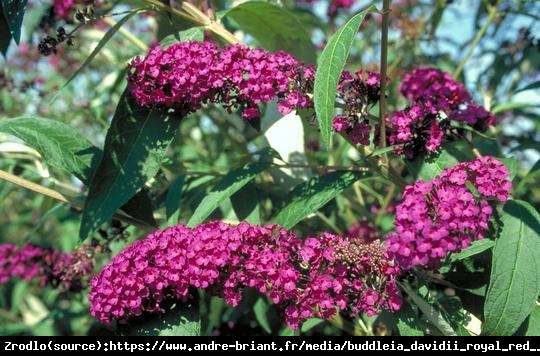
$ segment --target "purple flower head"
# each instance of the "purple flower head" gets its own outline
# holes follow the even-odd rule
[[[389,252],[397,263],[405,269],[418,265],[436,267],[449,252],[458,252],[467,247],[475,240],[482,239],[487,230],[493,210],[487,199],[494,198],[501,202],[507,199],[512,185],[508,178],[509,172],[504,165],[493,157],[486,156],[471,162],[464,162],[443,170],[440,175],[431,181],[419,181],[406,187],[401,202],[396,209],[395,232],[388,234],[386,244]],[[481,196],[477,197],[468,189],[467,184],[472,184]]]
[[[436,68],[424,67],[419,67],[406,74],[400,87],[400,92],[407,98],[413,101],[423,98],[426,100],[436,100],[439,109],[454,109],[458,108],[460,104],[471,101],[472,97],[463,84],[455,81],[451,75]]]
[[[403,110],[394,112],[391,117],[390,121],[392,128],[389,133],[389,142],[393,145],[400,145],[394,150],[399,154],[403,154],[407,157],[412,159],[422,152],[436,152],[442,143],[444,138],[444,128],[440,125],[448,126],[447,122],[441,119],[437,110],[430,102],[426,102],[419,100],[410,107]]]
[[[449,113],[450,120],[458,121],[463,122],[473,127],[478,130],[482,131],[486,129],[487,127],[495,124],[496,120],[495,116],[490,112],[486,110],[481,106],[474,104],[470,103],[463,109],[457,109]]]
[[[345,70],[341,76],[337,91],[338,100],[342,101],[344,105],[343,113],[333,119],[333,127],[336,132],[342,132],[355,144],[369,145],[370,141],[369,138],[371,127],[368,119],[369,109],[379,100],[380,88],[380,74],[361,70],[353,74]]]
[[[303,64],[284,52],[270,53],[260,49],[250,49],[242,45],[233,45],[221,49],[209,42],[182,42],[163,49],[159,46],[152,48],[144,59],[136,58],[128,67],[128,79],[130,91],[140,105],[145,106],[156,105],[174,109],[182,115],[186,115],[197,110],[207,103],[219,103],[229,111],[240,110],[243,118],[247,120],[260,116],[258,105],[278,98],[280,111],[285,114],[297,108],[304,108],[312,105],[311,101],[302,91],[313,84],[314,69]]]

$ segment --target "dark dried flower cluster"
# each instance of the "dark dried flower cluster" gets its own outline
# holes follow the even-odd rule
[[[344,71],[339,82],[337,94],[338,99],[343,102],[343,111],[341,115],[336,116],[333,120],[333,127],[336,132],[340,132],[344,134],[355,144],[369,145],[370,139],[371,126],[369,122],[369,110],[378,102],[380,93],[380,74],[367,71],[359,71],[353,74]]]
[[[45,285],[48,283],[54,286],[61,285],[65,290],[74,291],[78,291],[82,289],[83,285],[82,280],[92,272],[93,264],[90,251],[90,247],[86,245],[70,253],[64,253],[59,251],[47,249],[32,245],[25,245],[21,248],[11,244],[0,245],[0,284],[6,283],[12,276],[26,280],[39,279],[41,285]]]
[[[62,26],[58,27],[56,37],[52,36],[47,36],[43,39],[42,39],[38,45],[38,49],[41,54],[45,56],[48,56],[54,53],[55,55],[57,52],[57,46],[65,41],[68,46],[73,46],[73,41],[74,37],[73,37],[72,33],[67,33]]]

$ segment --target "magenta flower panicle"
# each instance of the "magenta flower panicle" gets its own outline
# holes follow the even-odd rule
[[[240,304],[245,288],[254,288],[272,300],[283,312],[285,320],[291,327],[298,328],[303,321],[311,317],[331,318],[340,310],[353,316],[363,311],[373,315],[381,308],[393,310],[399,308],[400,300],[395,283],[395,278],[399,272],[379,242],[366,243],[358,239],[348,239],[329,234],[316,238],[308,238],[303,242],[294,234],[276,225],[252,226],[244,222],[235,227],[219,222],[210,222],[191,229],[181,225],[154,232],[144,239],[137,241],[117,255],[102,271],[91,280],[90,311],[101,323],[109,324],[114,320],[123,323],[142,314],[162,312],[161,304],[168,299],[186,300],[194,288],[204,288],[224,298],[226,302],[234,306]]]
[[[492,157],[486,156],[471,162],[464,162],[443,170],[435,179],[426,182],[421,180],[405,188],[402,201],[396,208],[395,231],[387,235],[386,245],[391,256],[402,268],[407,269],[417,266],[437,267],[449,252],[458,252],[466,248],[475,240],[482,239],[489,228],[488,223],[494,210],[488,201],[492,199],[503,202],[507,200],[511,189],[508,170],[501,162]],[[475,187],[480,196],[475,196],[468,188],[468,183]]]
[[[174,109],[183,116],[196,111],[206,104],[213,103],[220,104],[229,111],[239,110],[246,121],[261,116],[257,105],[277,99],[280,112],[286,114],[294,109],[310,107],[313,103],[304,92],[306,86],[311,86],[314,78],[314,71],[312,67],[304,65],[285,52],[270,53],[261,49],[251,49],[242,45],[233,45],[221,49],[212,43],[191,41],[175,44],[165,49],[158,46],[151,49],[145,58],[138,57],[129,64],[128,69],[129,90],[141,106],[161,106]]]

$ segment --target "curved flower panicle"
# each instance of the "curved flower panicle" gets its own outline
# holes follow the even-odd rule
[[[488,229],[488,223],[493,211],[487,199],[494,198],[500,201],[507,201],[511,188],[511,183],[508,179],[509,173],[506,167],[493,157],[486,156],[471,162],[464,162],[443,170],[440,175],[431,181],[419,181],[406,187],[402,201],[396,208],[395,232],[388,234],[386,245],[393,258],[403,269],[408,269],[416,265],[436,267],[449,252],[458,252],[470,245],[472,241],[483,238]],[[471,183],[481,196],[475,196],[468,188]]]
[[[210,222],[191,229],[181,225],[175,226],[153,233],[145,239],[137,241],[117,255],[102,271],[91,280],[90,311],[100,322],[108,324],[114,320],[125,322],[144,313],[162,312],[161,303],[168,299],[187,300],[192,288],[204,288],[222,297],[234,307],[240,303],[245,288],[254,288],[268,297],[284,312],[285,321],[292,327],[297,328],[305,319],[316,316],[329,319],[337,313],[337,308],[354,316],[362,311],[373,314],[381,308],[394,310],[399,308],[400,300],[394,280],[399,271],[388,258],[383,246],[378,241],[367,245],[362,241],[326,234],[317,238],[308,238],[303,242],[294,234],[278,226],[270,225],[262,227],[241,223],[237,227],[218,222]]]
[[[296,108],[304,108],[312,105],[311,101],[301,88],[313,81],[314,71],[311,67],[304,65],[285,52],[270,53],[261,49],[251,49],[242,45],[233,45],[221,49],[209,42],[189,41],[175,44],[165,49],[158,46],[151,49],[145,58],[137,58],[128,65],[128,79],[130,91],[140,105],[145,106],[156,105],[174,109],[182,115],[186,115],[199,109],[205,104],[218,103],[230,111],[241,110],[243,119],[248,120],[261,116],[257,105],[277,99],[281,113],[286,114]]]

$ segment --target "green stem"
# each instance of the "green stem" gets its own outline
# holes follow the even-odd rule
[[[388,62],[388,27],[390,8],[390,0],[383,0],[381,38],[380,78],[379,118],[380,132],[380,139],[379,144],[382,149],[386,146],[385,110],[386,82]],[[387,161],[386,153],[381,156],[383,161]]]
[[[487,19],[474,38],[465,55],[454,72],[453,75],[454,78],[458,78],[463,70],[464,66],[469,59],[472,55],[474,50],[483,37],[487,30],[489,26],[494,20],[497,14],[498,10],[501,0],[497,0],[497,2],[492,6],[488,5],[488,17]]]
[[[185,1],[180,2],[182,10],[179,10],[166,5],[158,0],[144,0],[142,1],[162,11],[168,12],[172,15],[181,19],[189,21],[198,26],[204,26],[204,27],[220,37],[229,44],[236,44],[240,42],[234,35],[224,28],[222,24],[212,19],[191,4]]]
[[[341,236],[343,236],[343,231],[339,228],[329,219],[322,213],[319,211],[317,212],[316,213],[317,217],[319,218],[327,225],[336,233]]]
[[[381,219],[386,215],[387,209],[388,207],[391,202],[395,192],[395,186],[391,185],[385,197],[382,205],[377,213],[375,221],[376,226],[381,224],[379,223],[383,220]]]

